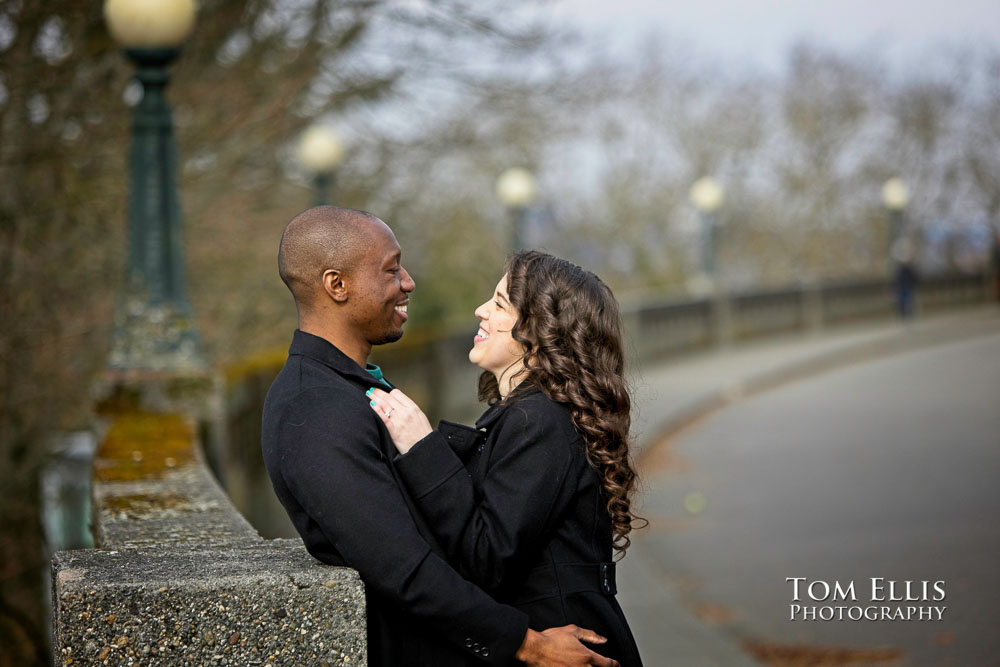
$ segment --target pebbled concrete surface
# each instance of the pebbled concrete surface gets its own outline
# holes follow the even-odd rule
[[[366,665],[365,604],[363,588],[355,570],[318,564],[297,540],[277,540],[236,546],[196,549],[169,547],[111,550],[104,549],[58,552],[53,562],[56,643],[55,664],[232,665]]]

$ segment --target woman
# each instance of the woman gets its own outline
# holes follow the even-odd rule
[[[596,276],[567,261],[532,250],[512,256],[492,298],[475,310],[481,323],[468,358],[483,369],[478,395],[491,406],[472,428],[445,422],[435,432],[419,408],[400,391],[369,390],[372,407],[382,418],[400,453],[395,466],[455,568],[501,601],[527,612],[532,629],[574,624],[590,628],[608,639],[593,649],[630,667],[641,663],[631,632],[615,597],[613,550],[624,555],[634,519],[630,504],[636,478],[628,457],[630,399],[623,376],[623,357],[618,306],[609,288]]]

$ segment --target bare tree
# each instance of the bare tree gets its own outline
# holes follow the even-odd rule
[[[0,518],[0,654],[18,664],[47,663],[41,584],[46,568],[39,529],[37,473],[43,458],[42,435],[50,429],[86,426],[89,419],[88,387],[103,363],[113,308],[122,282],[125,246],[126,156],[130,121],[126,99],[134,95],[130,67],[107,36],[99,4],[55,0],[45,3],[12,1],[0,4],[0,306],[6,323],[0,330]],[[391,99],[402,100],[423,90],[420,83],[462,72],[458,51],[531,53],[543,37],[530,13],[506,9],[504,21],[495,20],[497,3],[444,2],[427,5],[352,0],[209,0],[201,3],[197,26],[174,69],[170,90],[183,164],[181,178],[191,293],[210,353],[216,360],[267,344],[271,334],[291,322],[287,297],[274,275],[274,248],[282,223],[311,200],[307,189],[290,182],[286,146],[308,122],[331,112],[347,116]],[[342,202],[361,206],[376,199],[391,179],[365,181],[346,174]],[[390,159],[392,144],[376,140],[375,161]],[[465,71],[470,86],[478,79]]]

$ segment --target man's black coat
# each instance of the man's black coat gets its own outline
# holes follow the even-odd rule
[[[387,430],[369,406],[365,390],[378,384],[373,377],[325,339],[296,330],[286,364],[268,391],[263,414],[262,452],[273,486],[310,553],[323,562],[356,568],[365,584],[368,609],[369,665],[391,667],[484,664],[510,664],[528,629],[528,616],[512,607],[499,604],[459,575],[447,563],[399,481],[394,466],[396,451]]]

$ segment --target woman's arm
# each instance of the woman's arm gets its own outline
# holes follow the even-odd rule
[[[500,422],[487,472],[480,485],[481,497],[477,503],[472,480],[442,434],[422,425],[412,412],[417,407],[396,389],[391,396],[376,389],[372,394],[375,412],[379,413],[394,439],[400,438],[397,449],[408,452],[396,460],[395,467],[446,552],[448,559],[465,575],[488,590],[496,588],[511,570],[530,565],[545,542],[553,519],[570,501],[575,485],[569,478],[573,462],[571,447],[576,434],[561,414],[546,409],[546,399],[528,399],[510,407]]]

